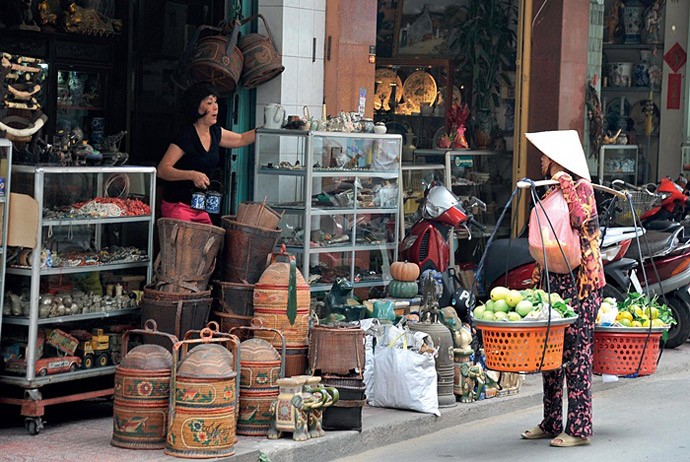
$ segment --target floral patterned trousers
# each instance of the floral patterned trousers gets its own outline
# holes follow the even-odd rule
[[[547,433],[557,435],[563,432],[563,391],[564,377],[567,388],[568,408],[565,432],[572,436],[587,438],[592,437],[592,365],[594,325],[597,311],[602,301],[602,289],[592,290],[587,298],[579,299],[570,274],[552,274],[550,276],[550,291],[559,293],[563,299],[571,299],[571,304],[578,315],[578,319],[566,329],[564,341],[563,366],[557,370],[543,372],[543,393],[544,419],[538,426]]]

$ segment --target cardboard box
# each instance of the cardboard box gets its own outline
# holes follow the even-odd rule
[[[7,245],[21,247],[34,248],[37,246],[38,210],[39,209],[38,202],[32,197],[27,195],[15,193],[10,193],[10,199],[8,237]]]

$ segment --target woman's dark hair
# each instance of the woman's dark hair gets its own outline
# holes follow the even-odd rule
[[[198,113],[199,106],[203,100],[210,96],[218,97],[218,95],[211,85],[204,83],[196,83],[185,90],[182,99],[181,110],[182,116],[186,123],[193,123],[204,116],[206,114]]]

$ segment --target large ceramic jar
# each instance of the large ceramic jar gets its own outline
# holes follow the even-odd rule
[[[637,44],[641,43],[641,33],[645,8],[638,0],[630,0],[624,2],[623,15],[625,35],[624,39],[624,43],[629,44]]]

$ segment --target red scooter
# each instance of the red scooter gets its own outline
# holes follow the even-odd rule
[[[444,186],[432,184],[425,192],[425,196],[418,209],[419,218],[414,224],[400,246],[400,252],[401,258],[410,262],[417,263],[421,270],[432,269],[442,272],[447,270],[450,260],[450,247],[449,243],[450,231],[454,228],[465,227],[469,233],[469,226],[473,226],[481,230],[486,228],[476,221],[471,214],[467,213],[456,196]],[[472,197],[470,207],[478,207],[486,211],[486,205],[476,197]]]

